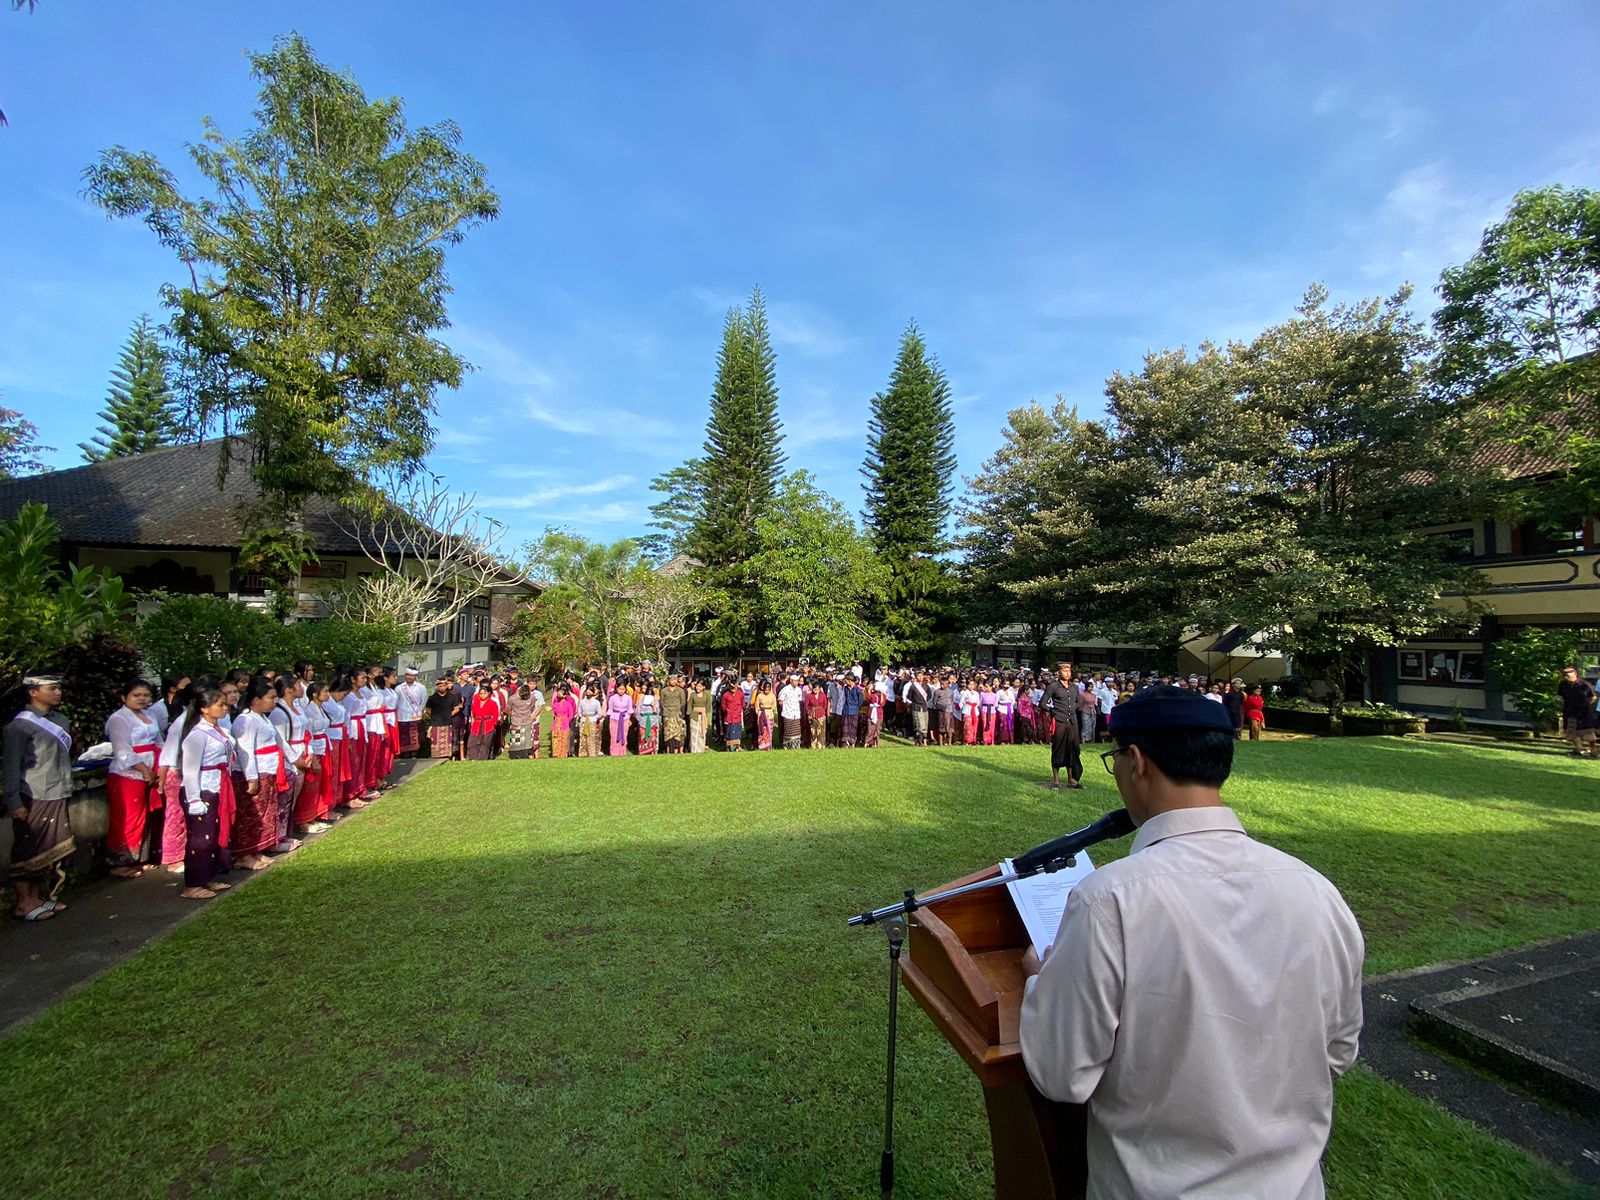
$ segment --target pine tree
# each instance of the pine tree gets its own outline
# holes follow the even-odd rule
[[[757,288],[746,309],[733,308],[726,317],[700,467],[705,481],[703,508],[690,535],[690,551],[708,565],[743,564],[755,551],[754,521],[771,504],[785,460],[778,417],[775,363],[761,292]]]
[[[167,378],[167,359],[152,330],[148,315],[142,315],[133,327],[113,374],[106,405],[100,415],[102,423],[92,441],[80,444],[86,462],[93,462],[141,453],[175,442],[180,426]]]
[[[950,631],[949,579],[939,556],[946,548],[946,526],[956,465],[953,413],[949,383],[913,321],[905,330],[887,390],[872,397],[867,458],[862,469],[866,493],[865,530],[892,574],[882,620],[903,653],[915,655],[933,651]]]
[[[732,308],[725,321],[702,457],[691,464],[701,481],[692,498],[699,508],[686,528],[685,548],[705,566],[709,584],[726,592],[730,598],[713,632],[721,644],[731,647],[753,645],[760,640],[761,619],[753,606],[755,592],[747,563],[759,550],[755,521],[772,507],[785,460],[778,415],[775,361],[762,294],[757,287],[745,309]]]

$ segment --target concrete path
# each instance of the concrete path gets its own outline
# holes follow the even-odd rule
[[[1558,1165],[1586,1184],[1600,1187],[1600,1127],[1571,1109],[1548,1103],[1454,1057],[1446,1057],[1407,1028],[1411,1003],[1464,989],[1480,989],[1497,980],[1531,981],[1546,975],[1557,988],[1582,964],[1600,961],[1600,933],[1589,933],[1513,950],[1468,963],[1428,967],[1372,979],[1363,988],[1365,1020],[1359,1059],[1366,1067],[1538,1157]],[[1584,1044],[1567,1047],[1575,1061],[1600,1061],[1600,1023],[1593,1020],[1600,996],[1583,996],[1588,1022],[1562,1019],[1564,1037],[1580,1036]],[[1529,1043],[1537,1042],[1540,1006],[1527,997],[1503,1004],[1520,1023],[1506,1023],[1507,1030],[1519,1030]],[[1574,1030],[1587,1022],[1587,1034],[1575,1035]]]
[[[234,872],[229,880],[236,888],[212,901],[181,900],[181,876],[160,869],[131,880],[106,878],[68,889],[61,898],[70,910],[49,921],[33,924],[9,920],[0,921],[0,1037],[6,1036],[154,940],[217,904],[226,904],[229,898],[263,872]],[[398,785],[446,760],[398,760],[391,777]],[[356,812],[340,823],[361,820],[362,813]]]

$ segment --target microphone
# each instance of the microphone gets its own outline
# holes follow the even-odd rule
[[[1126,836],[1134,832],[1136,827],[1126,808],[1109,813],[1085,827],[1034,847],[1011,861],[1014,871],[1020,876],[1040,869],[1057,860],[1070,858],[1083,849],[1100,842]]]

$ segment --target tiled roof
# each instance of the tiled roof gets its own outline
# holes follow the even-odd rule
[[[242,541],[238,502],[260,495],[250,480],[244,448],[236,441],[218,438],[33,476],[0,481],[0,519],[12,519],[26,501],[45,503],[65,543],[186,548],[238,548]],[[306,527],[321,554],[360,554],[362,549],[337,521],[332,503],[313,496],[306,505]],[[225,487],[218,487],[218,470],[225,447],[230,455]]]
[[[1503,469],[1510,479],[1531,478],[1566,470],[1569,465],[1565,460],[1540,456],[1522,447],[1509,444],[1489,444],[1479,446],[1473,453],[1473,461],[1479,466]]]

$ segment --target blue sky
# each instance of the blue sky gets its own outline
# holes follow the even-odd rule
[[[0,11],[0,102],[12,124],[0,132],[0,398],[38,424],[58,467],[78,462],[122,341],[176,265],[140,224],[110,222],[79,198],[81,170],[111,144],[150,150],[176,168],[207,114],[229,134],[245,131],[255,94],[243,55],[295,26],[325,61],[351,70],[370,95],[402,95],[414,123],[454,119],[502,197],[503,216],[452,253],[451,343],[479,368],[457,393],[440,396],[433,469],[510,525],[513,544],[556,524],[605,539],[643,531],[651,477],[699,450],[723,312],[758,283],[769,298],[789,459],[858,511],[868,398],[885,383],[902,328],[914,317],[951,377],[961,471],[970,475],[995,448],[1007,409],[1063,393],[1089,416],[1102,411],[1104,378],[1157,348],[1247,336],[1287,314],[1313,279],[1345,297],[1389,292],[1409,279],[1426,310],[1441,267],[1466,257],[1518,188],[1551,182],[1600,186],[1600,134],[1593,91],[1600,11],[1590,0],[1489,3],[1268,2],[1101,5],[938,3],[440,5],[402,0],[319,4],[41,0],[33,15]]]

